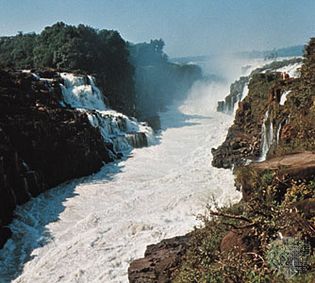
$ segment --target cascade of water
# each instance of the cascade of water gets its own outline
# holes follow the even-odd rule
[[[96,85],[93,76],[80,76],[69,73],[61,73],[60,76],[64,79],[64,84],[60,84],[65,102],[72,107],[86,114],[90,123],[93,127],[98,128],[103,138],[105,143],[112,143],[114,151],[126,154],[134,147],[139,147],[146,146],[149,144],[153,144],[155,139],[152,129],[144,123],[139,123],[136,119],[128,117],[122,114],[108,108],[103,101],[103,95],[99,88]]]
[[[258,161],[262,161],[266,160],[267,155],[270,148],[274,141],[274,134],[273,123],[269,118],[269,108],[265,113],[265,114],[262,126],[262,136],[261,141],[262,139],[261,152],[261,156]]]
[[[279,105],[280,104],[281,105],[284,105],[287,99],[287,95],[291,92],[289,91],[284,92],[281,96]]]
[[[237,97],[237,98],[233,105],[233,110],[232,108],[233,112],[233,116],[235,116],[238,108],[239,101],[240,101],[239,97]]]
[[[244,86],[241,98],[241,101],[243,101],[246,96],[247,96],[249,91],[248,84],[247,82]]]
[[[64,84],[60,85],[62,89],[63,96],[66,103],[74,108],[82,108],[92,110],[106,110],[107,108],[103,100],[101,91],[96,87],[93,78],[90,76],[80,76],[69,73],[60,73],[60,76],[64,79]]]
[[[300,77],[300,69],[302,65],[301,61],[300,63],[291,64],[283,67],[276,70],[278,72],[285,72],[292,78],[296,78]]]
[[[279,144],[280,139],[280,135],[282,127],[282,123],[279,123],[276,133],[276,144]]]
[[[290,118],[290,114],[288,117],[280,122],[277,129],[276,140],[276,144],[279,144],[280,140],[281,131],[284,126],[289,123]]]
[[[247,96],[249,91],[248,87],[248,83],[245,83],[243,87],[243,90],[241,94],[239,95],[238,95],[233,107],[233,113],[235,117],[236,114],[236,110],[237,112],[238,106],[240,101],[244,101],[242,100]]]

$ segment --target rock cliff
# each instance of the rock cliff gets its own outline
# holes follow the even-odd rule
[[[130,146],[139,147],[148,145],[146,134],[140,130],[147,128],[121,114],[111,110],[100,112],[94,110],[75,108],[69,104],[81,106],[81,107],[101,104],[103,98],[96,86],[92,85],[87,76],[67,75],[73,79],[73,85],[67,85],[65,79],[58,73],[52,70],[46,70],[33,72],[6,70],[0,70],[0,249],[10,235],[10,231],[7,226],[13,218],[15,207],[26,202],[31,198],[50,188],[70,179],[88,175],[97,171],[104,163],[108,163],[121,156],[124,150],[129,150]],[[64,92],[71,96],[67,100]],[[73,89],[79,92],[74,94]]]
[[[276,61],[269,63],[266,62],[262,67],[259,67],[250,72],[249,76],[242,76],[237,80],[231,84],[230,89],[230,93],[226,96],[224,101],[218,101],[217,111],[222,112],[228,114],[234,114],[238,107],[238,102],[242,101],[246,97],[248,93],[248,82],[252,79],[255,74],[287,71],[289,76],[293,76],[294,77],[298,76],[298,68],[300,67],[302,60],[301,58],[294,58],[290,59],[287,59]],[[248,65],[242,68],[245,72],[249,69],[253,69],[253,65]]]
[[[279,68],[276,69],[268,67],[255,70],[251,75],[248,86],[248,94],[242,101],[238,102],[238,108],[236,112],[234,124],[229,129],[226,139],[220,147],[212,150],[214,158],[212,164],[217,167],[230,168],[234,165],[238,166],[243,165],[249,162],[266,159],[267,155],[277,155],[291,152],[297,150],[310,150],[314,147],[313,138],[312,111],[310,111],[312,102],[312,95],[307,97],[309,83],[303,78],[305,71],[305,66],[301,71],[301,77],[291,77],[288,75],[284,77],[284,72],[278,72]],[[302,123],[306,123],[305,129],[303,129]],[[305,61],[309,60],[308,56]]]

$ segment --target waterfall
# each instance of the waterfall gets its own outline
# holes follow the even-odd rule
[[[241,98],[241,101],[243,101],[246,96],[247,96],[249,91],[248,84],[247,82],[244,86]]]
[[[300,77],[300,69],[302,65],[302,62],[298,62],[300,63],[296,63],[285,66],[276,70],[278,72],[285,72],[292,78],[296,78]]]
[[[248,94],[249,90],[248,85],[248,83],[245,83],[243,87],[243,90],[241,94],[239,95],[238,95],[233,107],[233,113],[235,117],[236,113],[236,112],[238,108],[239,102],[244,100],[244,99]]]
[[[279,144],[280,140],[280,135],[282,127],[282,123],[279,123],[276,133],[276,144]]]
[[[105,143],[112,144],[112,147],[115,153],[128,154],[132,149],[149,145],[154,143],[155,140],[153,130],[145,123],[140,123],[134,118],[130,118],[123,114],[110,109],[105,103],[103,99],[103,95],[99,88],[96,86],[94,78],[90,76],[75,75],[70,73],[61,73],[60,75],[63,79],[63,84],[60,84],[65,104],[70,106],[86,114],[90,123],[93,127],[98,128]]]
[[[235,102],[234,102],[232,110],[233,110],[233,116],[235,117],[238,107],[238,106],[240,99],[238,96]]]
[[[283,127],[284,126],[289,123],[290,118],[290,114],[286,119],[282,120],[279,124],[276,132],[276,144],[278,145],[280,141],[280,137],[281,131]]]
[[[285,91],[287,92],[284,92],[281,96],[279,104],[283,106],[285,103],[287,99],[287,95],[291,92],[289,91]]]
[[[261,156],[259,159],[259,161],[265,161],[269,150],[274,141],[274,134],[273,123],[269,118],[269,108],[265,113],[263,122],[262,127],[262,134],[261,141],[262,139],[261,152]]]
[[[65,102],[74,108],[82,108],[92,110],[106,110],[107,108],[103,100],[103,96],[100,90],[96,86],[94,82],[94,78],[90,76],[80,76],[69,73],[60,73],[60,76],[64,79],[64,84],[60,84]]]

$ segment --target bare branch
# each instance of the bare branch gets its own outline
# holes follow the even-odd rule
[[[237,215],[229,214],[218,212],[210,211],[210,215],[215,216],[223,217],[228,218],[240,220],[247,222],[252,223],[252,221],[246,217],[241,215]]]

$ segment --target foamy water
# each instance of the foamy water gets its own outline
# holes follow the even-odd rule
[[[41,195],[17,210],[18,216],[11,225],[14,235],[0,253],[0,277],[4,283],[9,281],[18,265],[26,261],[21,272],[13,282],[127,282],[127,271],[130,261],[143,256],[146,246],[166,238],[187,233],[197,224],[196,215],[204,212],[207,204],[213,196],[222,204],[238,200],[240,196],[234,189],[232,171],[211,167],[211,148],[219,145],[224,139],[233,117],[215,112],[216,101],[223,98],[228,92],[228,85],[198,83],[194,86],[191,94],[184,104],[173,107],[161,115],[162,131],[159,144],[146,148],[133,150],[131,158],[120,162],[104,166],[97,174],[64,184]]]

